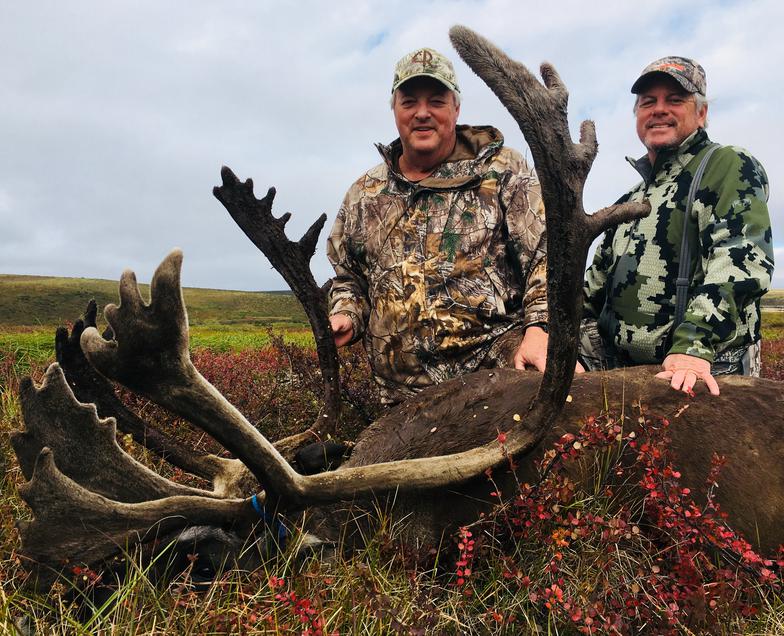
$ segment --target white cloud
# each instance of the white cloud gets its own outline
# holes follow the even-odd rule
[[[629,87],[639,70],[654,58],[671,53],[693,56],[706,66],[712,102],[710,132],[718,141],[748,147],[765,165],[772,184],[771,210],[776,243],[781,242],[784,213],[778,188],[784,170],[778,140],[781,128],[775,108],[783,101],[781,76],[783,6],[772,0],[751,3],[665,0],[655,3],[553,1],[543,6],[511,0],[475,0],[388,3],[353,0],[337,3],[205,2],[50,2],[10,3],[0,24],[0,74],[5,80],[0,109],[0,272],[115,277],[126,267],[135,267],[140,279],[148,278],[161,258],[176,244],[185,250],[184,284],[243,289],[278,289],[286,286],[210,195],[222,164],[230,165],[241,178],[253,177],[259,196],[272,184],[278,188],[275,212],[293,211],[289,234],[296,239],[321,212],[328,212],[330,224],[347,185],[378,159],[371,143],[393,139],[395,132],[387,101],[394,62],[407,51],[422,45],[431,45],[454,57],[464,91],[463,122],[494,124],[503,130],[510,145],[525,149],[520,130],[486,87],[452,53],[447,34],[450,25],[461,22],[483,34],[534,70],[545,59],[555,64],[569,88],[572,130],[586,117],[595,119],[601,148],[586,190],[586,209],[593,210],[613,200],[636,180],[623,156],[641,154],[633,128]],[[325,280],[331,272],[320,248],[313,264],[317,279]],[[784,267],[775,284],[784,288]]]

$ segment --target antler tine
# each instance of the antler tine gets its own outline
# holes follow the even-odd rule
[[[315,221],[301,238],[298,243],[302,250],[302,252],[310,258],[314,255],[319,237],[327,219],[326,213],[322,213],[322,215]]]
[[[55,337],[55,348],[56,358],[75,397],[79,402],[95,404],[99,417],[113,417],[121,431],[132,436],[135,442],[149,450],[168,463],[192,474],[212,482],[217,491],[228,496],[238,496],[244,489],[240,486],[250,475],[239,461],[208,454],[199,454],[185,447],[152,425],[142,420],[119,400],[111,383],[97,372],[86,359],[79,343],[81,335],[86,327],[96,327],[97,306],[94,300],[89,300],[83,319],[76,320],[70,333],[64,328],[58,328]],[[34,448],[34,457],[44,445],[52,446],[47,441]],[[243,471],[247,477],[240,475]]]
[[[78,403],[66,382],[59,365],[55,363],[48,368],[41,386],[37,388],[29,378],[22,379],[20,394],[25,430],[12,433],[11,440],[24,475],[31,478],[36,460],[42,448],[49,447],[55,454],[60,470],[81,485],[92,491],[120,501],[133,502],[155,499],[175,495],[189,495],[216,496],[209,492],[184,486],[165,479],[133,459],[118,446],[115,435],[115,423],[113,419],[99,420],[95,406]]]
[[[513,60],[483,37],[463,26],[454,26],[450,31],[450,39],[461,57],[499,98],[518,124],[531,150],[542,187],[546,211],[557,212],[552,219],[548,216],[548,229],[562,217],[564,222],[574,225],[577,230],[588,230],[587,225],[581,222],[583,185],[598,149],[593,121],[582,122],[580,142],[576,144],[572,141],[567,119],[568,92],[553,65],[544,62],[540,67],[544,85],[523,65]],[[615,222],[643,216],[649,208],[637,204],[626,206],[615,213]],[[584,239],[589,245],[596,234],[592,234]],[[599,225],[591,224],[590,231],[599,230]]]
[[[450,40],[460,56],[497,96],[519,125],[532,152],[537,170],[559,171],[567,168],[573,170],[571,164],[575,158],[568,126],[559,125],[566,120],[568,92],[552,65],[544,63],[541,68],[546,85],[542,84],[525,66],[509,57],[485,38],[462,26],[454,26],[450,31]],[[549,126],[541,126],[540,121],[547,121]],[[589,161],[584,168],[586,175],[590,165]],[[558,152],[552,152],[553,144]]]
[[[260,200],[254,196],[252,180],[242,183],[229,168],[224,166],[221,171],[223,186],[213,188],[214,196],[222,203],[237,224],[268,259],[272,265],[283,277],[302,305],[308,318],[314,335],[324,386],[324,407],[321,415],[309,430],[319,435],[334,432],[339,416],[340,393],[337,350],[333,339],[326,308],[326,298],[315,281],[309,267],[309,262],[315,251],[317,241],[327,217],[324,213],[311,226],[298,242],[292,242],[285,235],[285,224],[290,215],[286,214],[277,220],[272,214],[272,205],[276,189],[270,188],[266,196]],[[304,434],[295,438],[305,440],[314,438]]]
[[[19,488],[20,494],[34,512],[33,520],[19,524],[22,541],[22,554],[39,565],[39,585],[49,585],[57,575],[56,571],[46,570],[54,564],[73,562],[95,563],[116,554],[130,544],[154,538],[156,533],[165,533],[189,524],[209,524],[220,525],[239,523],[253,524],[258,520],[251,506],[243,499],[217,499],[193,496],[175,496],[139,503],[122,503],[109,499],[84,488],[58,470],[51,450],[45,447],[39,454],[31,480]]]
[[[81,346],[89,362],[102,374],[184,417],[206,431],[250,469],[259,483],[272,484],[280,482],[279,472],[294,473],[270,443],[200,375],[190,360],[187,339],[187,319],[184,306],[169,313],[159,308],[183,303],[179,285],[179,273],[182,260],[181,251],[175,250],[167,256],[155,272],[152,285],[153,293],[150,306],[133,304],[107,307],[106,317],[118,339],[114,341],[105,341],[94,327],[85,329],[81,337]]]

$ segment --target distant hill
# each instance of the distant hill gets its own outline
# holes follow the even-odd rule
[[[0,274],[0,327],[37,326],[56,326],[71,322],[80,316],[89,300],[94,297],[100,309],[110,303],[118,303],[118,282],[111,280]],[[183,292],[191,326],[234,325],[296,327],[307,327],[308,323],[302,307],[290,291],[256,292],[235,291],[195,288],[184,288]],[[763,308],[784,310],[784,290],[771,290],[762,300]],[[149,284],[139,284],[144,299],[149,301]]]
[[[780,290],[770,290],[762,299],[761,304],[763,308],[784,310],[784,290]]]
[[[94,297],[100,309],[110,303],[119,303],[118,282],[109,280],[0,274],[0,329],[4,326],[56,326],[71,322],[82,314],[88,301]],[[184,288],[183,293],[191,325],[254,325],[307,326],[307,320],[302,307],[291,292],[256,292],[234,291],[194,288]],[[139,284],[143,298],[149,301],[149,284]]]

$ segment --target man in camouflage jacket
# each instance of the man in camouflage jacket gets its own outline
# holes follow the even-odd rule
[[[494,127],[457,126],[459,91],[450,61],[431,49],[421,49],[404,57],[397,65],[392,92],[392,106],[400,137],[388,146],[376,145],[384,161],[363,175],[348,190],[328,241],[327,254],[336,272],[330,296],[330,318],[337,345],[341,346],[363,338],[375,379],[387,404],[397,402],[425,387],[484,366],[544,367],[547,339],[544,327],[547,320],[544,214],[538,181],[519,153],[503,146],[503,137]]]
[[[713,376],[724,373],[759,374],[760,299],[769,286],[773,269],[772,237],[767,204],[767,178],[763,167],[746,151],[733,147],[718,147],[709,158],[693,203],[687,233],[690,246],[691,274],[683,323],[674,324],[680,255],[687,196],[698,166],[712,145],[704,129],[707,116],[704,69],[692,60],[671,56],[649,64],[633,86],[638,135],[649,152],[639,160],[629,160],[644,179],[618,202],[649,200],[652,210],[649,216],[608,230],[586,274],[584,290],[585,318],[581,340],[581,358],[589,368],[661,363],[664,370],[657,375],[670,380],[673,388],[690,393],[697,379],[702,379],[714,395],[720,392]],[[598,320],[598,334],[591,330]]]

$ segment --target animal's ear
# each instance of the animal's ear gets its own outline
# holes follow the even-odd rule
[[[331,441],[325,442],[317,442],[304,446],[297,451],[294,456],[294,465],[300,473],[308,475],[333,470],[340,466],[348,457],[351,449],[348,445]]]

